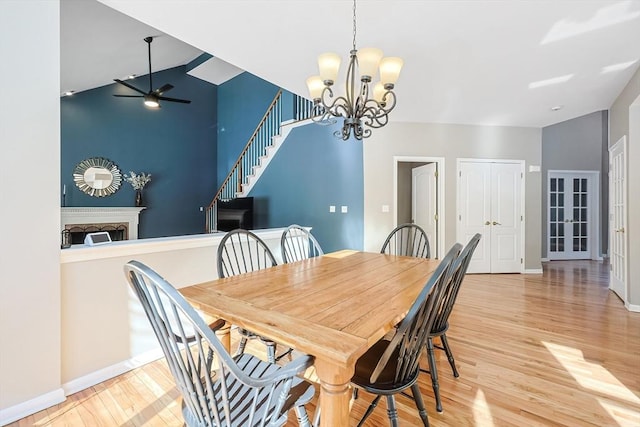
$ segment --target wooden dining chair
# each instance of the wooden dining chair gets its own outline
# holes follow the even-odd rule
[[[410,223],[405,223],[398,226],[390,232],[383,245],[380,252],[384,254],[429,258],[431,257],[429,241],[425,231],[418,225]]]
[[[272,267],[277,265],[275,257],[263,240],[250,231],[242,229],[235,229],[227,233],[222,239],[219,244],[217,254],[217,264],[218,274],[220,278],[228,277]],[[246,329],[238,327],[238,331],[241,337],[240,343],[236,354],[240,354],[244,353],[248,340],[257,338],[267,346],[267,357],[270,363],[276,363],[276,343],[268,338],[261,337]],[[287,350],[286,355],[292,351]]]
[[[382,396],[386,396],[387,404],[387,411],[391,426],[397,426],[397,413],[395,401],[395,395],[411,388],[413,397],[424,426],[428,426],[428,417],[417,381],[420,372],[419,361],[437,312],[433,309],[438,306],[444,288],[450,278],[450,267],[461,249],[461,244],[456,244],[449,251],[429,278],[405,317],[395,329],[392,339],[383,338],[376,343],[356,362],[355,373],[351,381],[356,387],[376,395],[357,426],[361,426],[374,409]]]
[[[281,237],[281,250],[284,263],[289,263],[317,256],[322,256],[324,252],[315,238],[308,230],[296,224],[292,224],[286,228]]]
[[[442,406],[439,388],[438,376],[434,350],[436,348],[444,351],[453,372],[454,377],[459,377],[458,371],[455,365],[455,361],[447,339],[446,333],[449,327],[448,319],[452,311],[469,264],[475,250],[481,238],[481,234],[477,233],[470,240],[459,255],[451,265],[451,277],[443,291],[443,295],[436,309],[436,313],[427,342],[427,353],[429,365],[429,370],[420,369],[422,372],[426,372],[430,374],[434,393],[437,411],[442,413]],[[441,345],[434,344],[434,338],[440,337]]]
[[[182,412],[186,426],[281,426],[287,423],[287,414],[290,409],[294,409],[300,425],[306,427],[311,425],[304,406],[314,396],[314,387],[299,376],[314,362],[311,356],[300,356],[283,367],[263,361],[249,353],[231,357],[217,337],[194,309],[174,287],[149,267],[137,261],[130,261],[124,268],[126,278],[142,306],[164,353],[172,375],[182,396]],[[215,363],[211,362],[215,354]]]

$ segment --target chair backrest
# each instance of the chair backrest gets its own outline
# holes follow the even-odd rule
[[[462,282],[466,274],[469,263],[478,244],[482,235],[478,233],[473,236],[453,263],[451,267],[451,278],[443,292],[443,296],[437,309],[437,314],[431,329],[432,333],[441,333],[446,331],[448,327],[448,319],[450,315],[457,297]]]
[[[313,235],[306,229],[296,224],[293,224],[286,228],[281,237],[281,248],[283,260],[285,263],[289,263],[313,257],[320,256],[324,254],[319,244]]]
[[[419,371],[419,359],[427,340],[436,314],[435,307],[437,307],[444,288],[451,277],[450,268],[462,248],[461,244],[455,244],[440,263],[429,279],[404,318],[397,327],[394,335],[383,353],[371,375],[370,379],[373,384],[391,360],[392,355],[396,354],[397,360],[395,375],[395,383],[401,384],[415,378]]]
[[[227,277],[271,267],[277,264],[274,256],[271,251],[264,242],[258,236],[251,232],[243,229],[237,229],[229,232],[223,237],[218,247],[218,257],[217,262],[218,274],[220,278]]]
[[[388,236],[382,246],[381,253],[393,255],[410,256],[415,257],[430,258],[430,245],[425,231],[419,226],[415,224],[408,223],[397,226]]]
[[[194,309],[175,288],[153,270],[138,261],[130,261],[124,268],[126,278],[143,307],[163,351],[172,374],[183,399],[183,412],[187,425],[225,426],[285,424],[288,415],[282,411],[292,385],[292,378],[313,362],[309,356],[302,356],[306,361],[298,362],[298,358],[287,366],[286,375],[283,369],[277,372],[248,368],[244,372],[231,357],[217,337]],[[213,355],[217,356],[214,373],[212,361]],[[192,342],[186,347],[185,342]]]

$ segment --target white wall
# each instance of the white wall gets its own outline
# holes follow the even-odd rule
[[[0,425],[16,416],[52,405],[63,399],[60,380],[60,237],[59,222],[60,204],[59,171],[60,163],[59,92],[59,1],[1,0],[0,5],[0,46],[2,93],[0,100],[0,140],[4,157],[0,171],[2,246],[0,252]]]
[[[130,290],[123,272],[123,265],[133,259],[144,263],[156,271],[177,288],[212,280],[217,278],[217,247],[224,233],[203,235],[182,236],[119,242],[97,247],[86,247],[77,244],[62,252],[61,263],[62,351],[61,372],[62,384],[66,394],[74,393],[127,371],[162,355],[156,338],[138,300]],[[283,229],[255,230],[273,252],[277,261],[281,264],[280,241]]]
[[[634,305],[636,309],[640,308],[640,254],[640,196],[640,168],[636,167],[640,161],[640,69],[638,69],[622,92],[610,108],[610,136],[609,141],[610,145],[615,143],[624,135],[628,135],[628,150],[627,155],[628,167],[628,186],[627,235],[629,250],[627,254],[628,274],[627,282],[629,287],[629,304]]]
[[[386,127],[372,131],[372,136],[364,141],[364,223],[365,227],[364,248],[368,251],[379,251],[386,236],[395,226],[393,219],[394,200],[393,195],[393,156],[445,157],[445,251],[456,242],[456,158],[504,159],[525,160],[527,170],[530,165],[541,165],[541,129],[533,128],[411,123],[390,123]],[[526,173],[525,234],[525,269],[541,269],[541,176],[539,172]],[[392,209],[387,213],[382,212],[381,205],[389,205]]]

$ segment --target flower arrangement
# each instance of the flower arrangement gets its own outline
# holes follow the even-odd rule
[[[133,189],[138,190],[142,190],[145,186],[145,185],[151,181],[151,174],[147,174],[143,173],[137,174],[131,170],[128,177],[126,174],[124,179],[132,185]]]

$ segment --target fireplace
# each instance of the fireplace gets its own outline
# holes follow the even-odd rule
[[[87,233],[105,231],[109,233],[112,241],[138,239],[138,234],[139,214],[145,207],[63,207],[61,210],[61,230],[68,230],[71,244],[82,244]]]

